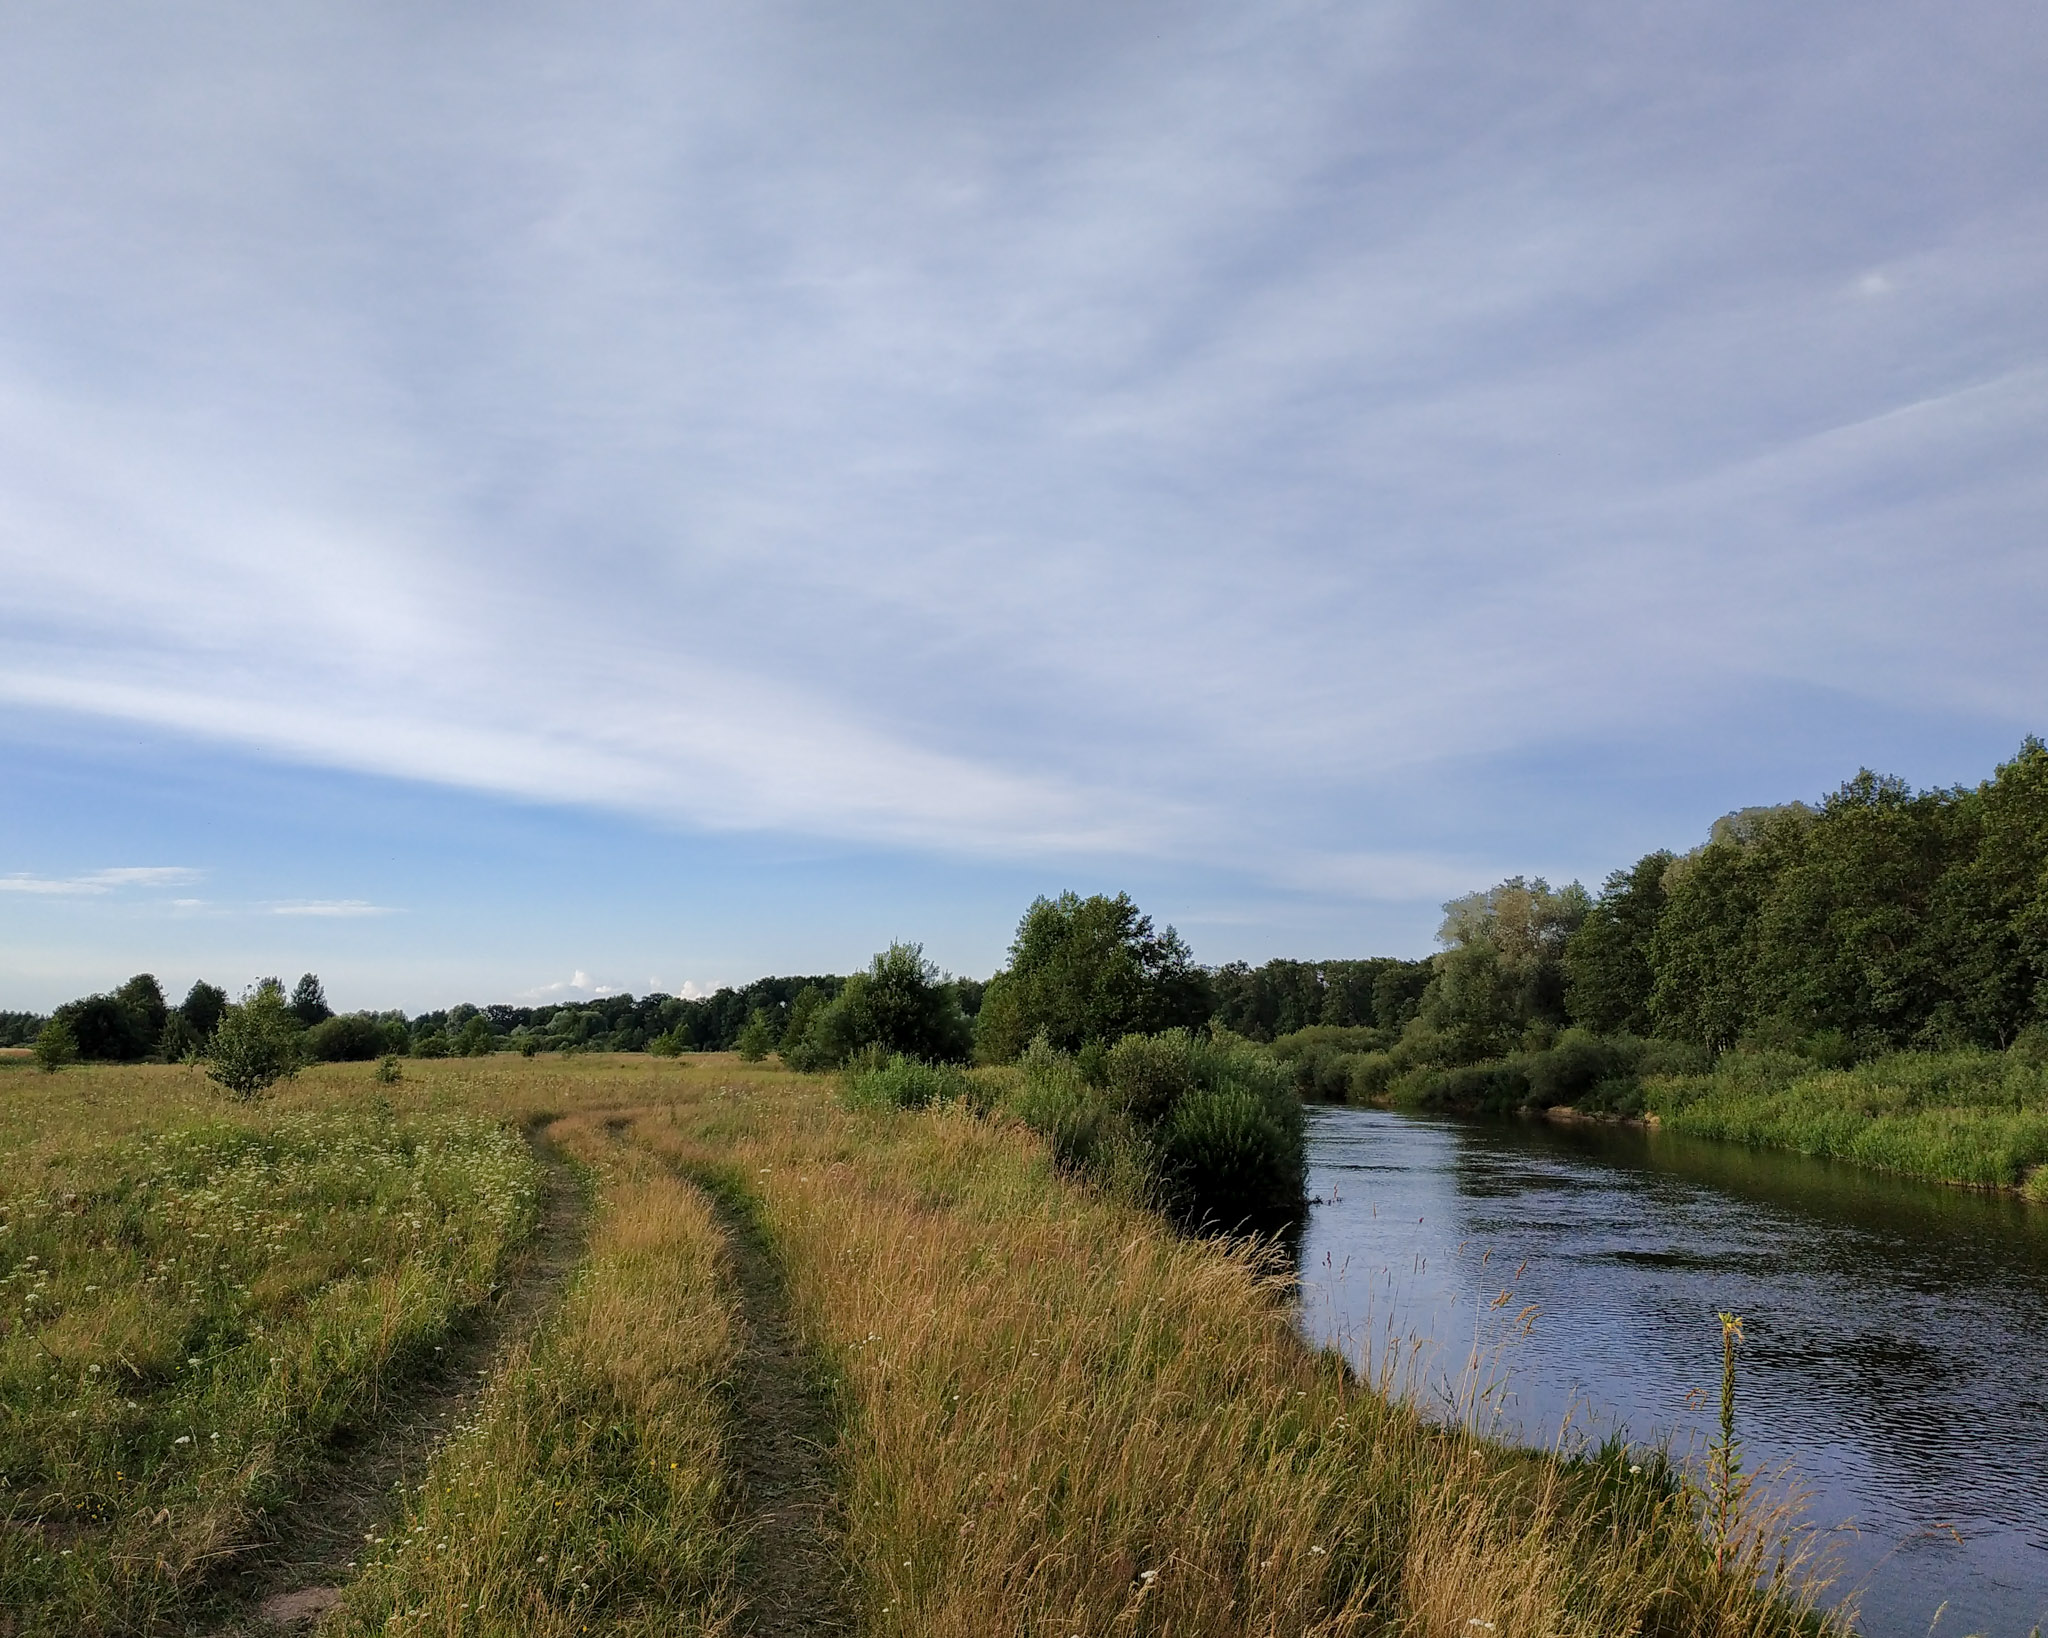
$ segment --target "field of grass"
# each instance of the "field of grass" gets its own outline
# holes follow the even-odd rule
[[[1655,1461],[1617,1451],[1566,1463],[1428,1424],[1297,1339],[1282,1269],[1253,1245],[1186,1238],[1160,1216],[1064,1177],[1028,1128],[954,1104],[914,1111],[848,1107],[831,1082],[719,1058],[581,1058],[409,1064],[402,1084],[377,1089],[365,1065],[315,1070],[262,1106],[230,1108],[177,1068],[6,1075],[4,1460],[5,1608],[17,1633],[183,1632],[202,1608],[207,1564],[258,1538],[270,1502],[314,1473],[306,1453],[407,1386],[422,1352],[482,1294],[534,1217],[535,1170],[522,1129],[584,1171],[594,1197],[587,1257],[554,1311],[480,1377],[455,1427],[352,1561],[326,1634],[849,1633],[884,1635],[1260,1634],[1770,1634],[1818,1630],[1778,1568],[1776,1520],[1758,1516],[1718,1568],[1691,1491]],[[142,1359],[116,1336],[177,1338]]]
[[[396,1111],[370,1098],[301,1097],[230,1108],[192,1071],[129,1069],[7,1076],[0,1114],[0,1381],[0,1627],[26,1633],[140,1630],[168,1619],[190,1595],[203,1570],[249,1537],[259,1515],[284,1497],[329,1437],[374,1415],[384,1387],[428,1356],[460,1315],[485,1300],[501,1260],[532,1226],[536,1164],[516,1131],[453,1104]]]

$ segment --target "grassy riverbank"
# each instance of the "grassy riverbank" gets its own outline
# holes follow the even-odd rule
[[[55,1344],[100,1295],[84,1275],[128,1231],[116,1220],[55,1234],[46,1219],[128,1197],[170,1132],[232,1130],[251,1155],[310,1122],[369,1135],[333,1147],[336,1167],[381,1177],[371,1153],[435,1154],[427,1134],[501,1134],[490,1154],[523,1156],[522,1125],[584,1170],[594,1197],[587,1261],[550,1317],[479,1379],[450,1431],[415,1453],[403,1502],[341,1566],[332,1633],[832,1632],[974,1638],[984,1634],[1770,1634],[1813,1630],[1814,1620],[1756,1586],[1777,1561],[1776,1520],[1760,1517],[1718,1568],[1688,1490],[1640,1457],[1561,1462],[1427,1424],[1297,1339],[1280,1270],[1250,1246],[1186,1238],[1162,1217],[1066,1179],[1030,1129],[956,1105],[921,1111],[847,1108],[831,1081],[718,1059],[498,1058],[410,1066],[398,1087],[374,1087],[366,1065],[322,1068],[256,1108],[229,1108],[181,1069],[96,1070],[10,1081],[7,1222],[40,1225],[32,1264],[11,1230],[0,1238],[0,1277],[45,1281],[34,1312],[8,1304],[6,1345],[40,1368],[5,1379],[7,1609],[42,1612],[15,1632],[169,1631],[264,1528],[269,1497],[324,1481],[310,1464],[276,1466],[209,1525],[208,1562],[164,1560],[144,1596],[96,1571],[94,1604],[72,1597],[75,1559],[124,1563],[164,1503],[120,1495],[91,1515],[75,1508],[71,1419],[42,1405]],[[355,1263],[319,1289],[348,1292],[418,1267],[502,1268],[530,1205],[473,1228],[425,1182],[398,1198],[366,1185],[347,1197]],[[120,1482],[178,1456],[179,1373],[123,1390],[136,1408],[93,1425]],[[425,1363],[416,1348],[337,1346],[358,1373],[325,1421],[299,1411],[290,1440],[315,1441],[404,1399]],[[299,1240],[240,1233],[230,1285],[255,1290],[305,1252]],[[451,1325],[470,1286],[443,1279],[435,1320]],[[193,1171],[189,1188],[219,1195],[223,1161]],[[269,1360],[294,1310],[263,1318]],[[142,1262],[106,1287],[138,1302]],[[397,1313],[375,1335],[426,1336]],[[237,1425],[224,1403],[201,1434]]]
[[[1644,1105],[1664,1126],[1689,1134],[1836,1158],[1907,1175],[1966,1185],[2017,1190],[2048,1204],[2048,1067],[2018,1053],[1897,1053],[1846,1069],[1821,1069],[1791,1054],[1733,1053],[1724,1055],[1709,1074],[1646,1079]]]
[[[1303,1097],[1462,1113],[1571,1112],[1594,1118],[1645,1118],[1687,1134],[1831,1158],[1933,1181],[2016,1191],[2048,1204],[2048,1052],[2032,1037],[2010,1051],[1898,1052],[1850,1065],[1828,1064],[1801,1052],[1742,1048],[1715,1057],[1675,1043],[1565,1031],[1548,1047],[1470,1063],[1436,1063],[1412,1039],[1385,1046],[1365,1031],[1309,1029],[1275,1042],[1274,1053],[1291,1067]]]

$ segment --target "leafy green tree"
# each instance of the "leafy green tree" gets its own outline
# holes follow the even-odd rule
[[[2048,1025],[2048,745],[2030,735],[2015,758],[1997,768],[1994,777],[1957,802],[1957,861],[1935,888],[1931,906],[1933,958],[1944,975],[1945,999],[1933,1035],[1996,1048],[2008,1047],[2030,1026]]]
[[[208,1076],[239,1099],[251,1100],[279,1080],[295,1076],[302,1065],[302,1031],[288,1007],[280,984],[271,979],[244,996],[241,1002],[230,1004],[215,1028],[204,1057]]]
[[[1652,958],[1656,928],[1665,906],[1664,878],[1675,858],[1669,851],[1659,850],[1645,856],[1631,868],[1610,873],[1600,896],[1565,946],[1566,1003],[1572,1022],[1604,1034],[1648,1035],[1653,1027],[1650,1002],[1656,976]]]
[[[778,1053],[790,1068],[805,1072],[822,1066],[810,1060],[813,1052],[812,1039],[818,1017],[829,1005],[830,998],[821,986],[806,983],[791,1002],[787,1022],[777,1047]]]
[[[358,1062],[379,1059],[390,1050],[389,1032],[384,1022],[367,1013],[331,1016],[306,1031],[303,1046],[307,1058],[321,1062]]]
[[[197,1054],[205,1043],[180,1012],[173,1010],[168,1013],[165,1025],[158,1039],[155,1056],[165,1063],[181,1063]]]
[[[59,1006],[54,1016],[64,1022],[74,1037],[80,1060],[94,1062],[135,1062],[147,1057],[155,1043],[155,1036],[148,1033],[142,1020],[115,995],[96,994]]]
[[[133,976],[115,992],[115,999],[128,1009],[144,1039],[154,1044],[162,1034],[169,1010],[159,982],[153,974],[144,973]]]
[[[1435,972],[1409,1034],[1415,1042],[1432,1041],[1434,1054],[1446,1062],[1473,1062],[1515,1050],[1532,1032],[1548,1036],[1564,1025],[1565,950],[1590,910],[1590,897],[1577,881],[1553,890],[1544,879],[1515,876],[1490,888],[1447,902],[1438,939],[1450,947],[1435,959]]]
[[[745,1062],[758,1062],[764,1059],[777,1043],[764,1009],[755,1008],[735,1043],[735,1050]]]
[[[39,1069],[46,1073],[53,1073],[63,1066],[77,1062],[80,1056],[78,1042],[69,1024],[61,1017],[53,1017],[40,1029],[33,1046],[33,1054]]]
[[[1434,972],[1433,963],[1427,960],[1412,961],[1388,959],[1370,964],[1376,968],[1372,989],[1372,1023],[1381,1030],[1394,1031],[1402,1029],[1415,1017]]]
[[[450,1054],[461,1056],[487,1056],[495,1049],[495,1040],[488,1018],[480,1012],[472,1010],[462,1024],[459,1033],[451,1040]]]
[[[990,1063],[1014,1060],[1029,1040],[1042,1033],[1055,1050],[1076,1051],[1088,1042],[1111,1044],[1129,1034],[1203,1025],[1211,1010],[1208,979],[1172,926],[1160,933],[1127,895],[1081,897],[1069,890],[1055,899],[1039,898],[1026,911],[1010,949],[1010,964],[986,987],[977,1024],[976,1054]]]
[[[291,994],[289,1009],[302,1027],[309,1029],[324,1022],[334,1015],[325,998],[323,987],[317,975],[309,972],[303,974]]]
[[[896,943],[874,957],[867,971],[849,976],[836,997],[819,1011],[794,1059],[787,1059],[793,1067],[834,1068],[868,1047],[932,1063],[965,1060],[973,1037],[951,983],[924,957],[920,945]]]
[[[224,989],[201,980],[193,983],[178,1011],[202,1041],[211,1035],[228,1005],[228,996]]]
[[[1939,883],[1951,864],[1958,794],[1939,790],[1916,794],[1901,780],[1878,776],[1865,769],[1824,801],[1818,811],[1790,832],[1766,826],[1749,846],[1754,869],[1764,877],[1755,943],[1754,1023],[1774,1023],[1793,1039],[1832,1033],[1872,1048],[1907,1046],[1936,1013],[1946,978],[1933,940],[1930,914]]]
[[[1719,1052],[1734,1046],[1757,1025],[1769,1001],[1757,985],[1763,908],[1778,873],[1802,852],[1813,815],[1802,803],[1771,810],[1750,810],[1716,823],[1710,843],[1673,862],[1664,879],[1667,901],[1652,942],[1653,985],[1649,1007],[1657,1033]]]

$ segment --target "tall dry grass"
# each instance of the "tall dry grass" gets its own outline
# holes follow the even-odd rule
[[[939,1638],[1139,1631],[1197,1638],[1293,1634],[1765,1634],[1812,1629],[1796,1600],[1759,1594],[1750,1565],[1717,1573],[1689,1493],[1618,1460],[1570,1465],[1430,1426],[1302,1345],[1292,1320],[1284,1271],[1257,1248],[1188,1241],[1152,1215],[1092,1194],[1057,1175],[1034,1136],[954,1110],[899,1115],[844,1113],[811,1087],[756,1081],[752,1094],[692,1088],[633,1129],[657,1153],[751,1191],[785,1262],[789,1289],[808,1337],[841,1373],[844,1434],[839,1458],[865,1633]]]

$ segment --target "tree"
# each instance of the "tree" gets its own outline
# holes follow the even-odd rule
[[[143,1037],[153,1043],[160,1039],[169,1011],[159,982],[153,974],[143,973],[134,976],[115,992],[115,999],[128,1009],[134,1018]]]
[[[60,1006],[54,1016],[66,1024],[76,1043],[78,1055],[83,1061],[108,1062],[136,1062],[149,1055],[156,1038],[131,1009],[114,995],[96,994]]]
[[[735,1050],[742,1059],[748,1062],[758,1062],[764,1059],[775,1044],[775,1037],[770,1027],[766,1013],[757,1007],[751,1013],[735,1044]]]
[[[214,1031],[204,1058],[209,1077],[240,1099],[252,1099],[279,1080],[293,1077],[301,1066],[301,1028],[286,1004],[281,985],[270,979],[227,1008]]]
[[[1544,879],[1515,876],[1488,889],[1447,902],[1438,938],[1450,947],[1435,959],[1436,973],[1421,1002],[1415,1028],[1441,1039],[1452,1058],[1469,1062],[1514,1050],[1530,1030],[1553,1031],[1564,1026],[1565,949],[1590,910],[1590,897],[1577,881],[1554,891]]]
[[[1650,999],[1655,980],[1652,953],[1657,924],[1666,904],[1664,878],[1675,857],[1666,849],[1647,854],[1630,869],[1613,871],[1605,881],[1601,895],[1564,949],[1567,1006],[1572,1022],[1601,1033],[1647,1035],[1652,1027]]]
[[[324,990],[317,975],[308,971],[300,978],[291,995],[289,1009],[302,1027],[309,1029],[334,1016],[324,994]]]
[[[815,984],[805,984],[790,1005],[788,1020],[776,1050],[789,1068],[805,1071],[821,1067],[812,1060],[812,1035],[818,1016],[829,1004],[830,999],[823,988]]]
[[[302,1045],[306,1056],[312,1061],[327,1062],[368,1061],[383,1057],[391,1048],[390,1035],[385,1023],[366,1013],[333,1016],[307,1030]]]
[[[77,1040],[70,1027],[62,1018],[53,1017],[43,1027],[36,1037],[33,1048],[34,1058],[39,1068],[46,1073],[53,1073],[59,1068],[77,1061],[80,1055]]]
[[[198,1053],[205,1043],[180,1012],[170,1011],[157,1043],[155,1056],[168,1064],[181,1062]]]
[[[897,943],[873,958],[867,971],[848,977],[838,995],[819,1011],[791,1062],[792,1067],[827,1068],[842,1064],[859,1051],[871,1047],[928,1062],[958,1061],[967,1058],[973,1036],[951,983],[923,955],[920,945]]]
[[[1055,899],[1039,898],[1026,911],[1011,947],[1009,967],[992,979],[983,997],[976,1032],[976,1052],[988,1062],[1010,1061],[1041,1031],[1055,1049],[1074,1051],[1090,1041],[1112,1044],[1124,1035],[1203,1025],[1210,1012],[1209,982],[1172,926],[1160,933],[1127,895],[1082,897],[1068,890]]]
[[[195,981],[178,1010],[202,1041],[211,1035],[228,1005],[228,996],[224,989],[201,980]]]

